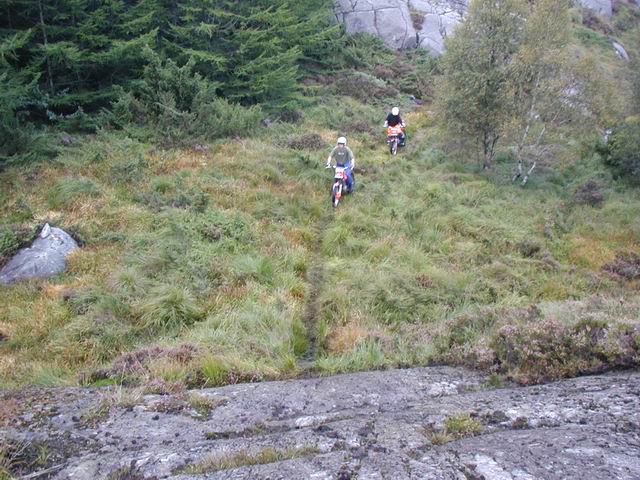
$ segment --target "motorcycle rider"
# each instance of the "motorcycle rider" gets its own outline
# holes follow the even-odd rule
[[[351,192],[355,185],[355,180],[353,170],[355,166],[355,157],[351,149],[347,146],[347,142],[346,138],[341,136],[337,140],[337,145],[333,149],[327,159],[326,166],[328,168],[332,167],[331,160],[335,160],[337,166],[346,168],[347,177],[346,182],[347,191]]]
[[[386,128],[390,126],[393,127],[399,125],[403,128],[402,134],[399,140],[399,146],[405,146],[405,142],[406,138],[405,131],[404,133],[405,124],[400,115],[400,111],[398,107],[393,107],[390,113],[387,115],[384,126]]]

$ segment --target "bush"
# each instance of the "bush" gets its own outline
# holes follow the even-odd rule
[[[640,185],[640,118],[636,117],[626,122],[612,133],[609,140],[607,152],[605,159],[605,164],[611,167],[619,177],[626,179],[636,185]]]
[[[573,203],[581,205],[587,205],[595,207],[603,205],[604,197],[598,183],[592,180],[588,181],[577,189],[573,196]]]
[[[393,51],[384,44],[383,40],[370,34],[363,33],[354,35],[348,38],[344,49],[343,50],[343,55],[346,67],[352,67],[357,68],[368,67],[372,68],[378,65],[390,65],[394,60],[395,56]]]
[[[214,139],[218,137],[243,137],[249,135],[258,128],[263,115],[259,106],[245,107],[229,102],[222,98],[203,95],[197,96],[192,107],[195,117],[195,122],[191,134],[201,139]]]
[[[257,129],[263,116],[259,106],[245,107],[232,103],[216,95],[215,86],[195,71],[195,62],[191,61],[180,67],[171,59],[163,60],[151,50],[146,51],[150,63],[145,67],[143,78],[128,92],[121,90],[119,98],[112,106],[112,111],[106,118],[107,122],[121,128],[131,124],[148,124],[153,126],[162,143],[167,146],[181,146],[191,143],[194,139],[207,140],[231,136],[244,136]]]
[[[20,241],[17,236],[15,232],[11,229],[7,227],[0,227],[0,264],[3,263],[3,259],[11,255],[20,245]]]
[[[38,130],[31,124],[21,122],[16,119],[9,120],[0,118],[0,171],[8,165],[24,163],[42,158],[51,157],[55,152],[50,136],[43,132]]]
[[[516,380],[524,384],[536,383],[584,374],[601,372],[615,367],[636,365],[640,360],[638,331],[627,325],[612,326],[603,321],[586,318],[571,326],[566,326],[552,319],[520,325],[507,325],[499,329],[493,337],[492,344],[501,371],[507,372]]]
[[[318,133],[309,133],[303,135],[288,137],[282,144],[287,148],[298,150],[317,150],[327,148],[328,144],[322,138]]]
[[[640,25],[640,11],[636,8],[631,8],[627,6],[622,4],[618,4],[617,7],[618,10],[615,15],[614,20],[614,25],[617,30],[625,32],[634,28]]]
[[[335,84],[338,94],[347,95],[359,100],[364,103],[396,96],[400,93],[394,86],[388,84],[382,80],[366,73],[357,72],[345,74],[338,78]]]

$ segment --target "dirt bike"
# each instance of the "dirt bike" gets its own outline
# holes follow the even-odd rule
[[[334,176],[334,180],[332,185],[331,200],[333,206],[337,208],[344,194],[351,192],[347,187],[347,168],[343,166],[337,166],[327,165],[326,168],[335,170]]]
[[[402,145],[400,145],[401,138],[404,132],[404,128],[400,125],[394,126],[387,126],[387,142],[389,146],[390,152],[392,155],[396,155],[398,151],[398,147]]]

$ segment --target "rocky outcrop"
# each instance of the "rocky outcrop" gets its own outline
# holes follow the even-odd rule
[[[444,53],[444,39],[453,33],[456,26],[462,22],[468,6],[468,0],[337,0],[334,9],[336,19],[344,24],[348,33],[368,33],[382,38],[388,46],[397,49],[411,48],[420,46],[436,56]],[[612,0],[577,0],[582,5],[608,18],[612,17]]]
[[[336,19],[344,23],[348,33],[369,33],[380,37],[392,48],[400,49],[420,46],[427,49],[434,55],[440,55],[444,50],[444,38],[453,32],[454,27],[461,22],[463,15],[466,10],[466,0],[338,0],[335,9]]]
[[[73,238],[63,230],[45,224],[39,236],[30,247],[20,250],[0,271],[0,284],[9,284],[24,280],[53,277],[65,270],[67,256],[79,247]]]
[[[589,9],[607,18],[611,18],[613,13],[613,9],[612,0],[576,0],[576,3],[580,4],[585,8]]]
[[[640,372],[620,372],[531,387],[490,388],[482,375],[449,367],[429,368],[363,373],[326,378],[247,384],[168,395],[136,395],[121,389],[52,389],[0,394],[0,447],[19,446],[24,458],[38,458],[38,452],[49,452],[45,462],[33,463],[32,470],[47,471],[55,478],[94,479],[98,478],[257,479],[453,479],[474,478],[515,480],[576,478],[628,480],[640,478]],[[23,459],[15,468],[30,464]],[[13,473],[30,475],[25,469]]]

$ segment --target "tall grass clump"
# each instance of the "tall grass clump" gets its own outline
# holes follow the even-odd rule
[[[192,294],[186,288],[175,286],[166,285],[155,288],[151,291],[149,297],[145,299],[140,307],[141,315],[141,320],[144,326],[149,329],[170,330],[174,330],[190,326],[203,318],[203,313]]]
[[[48,193],[47,199],[49,207],[55,209],[66,208],[70,206],[85,197],[98,197],[100,194],[100,190],[92,180],[80,177],[76,178],[67,177],[58,182]]]

